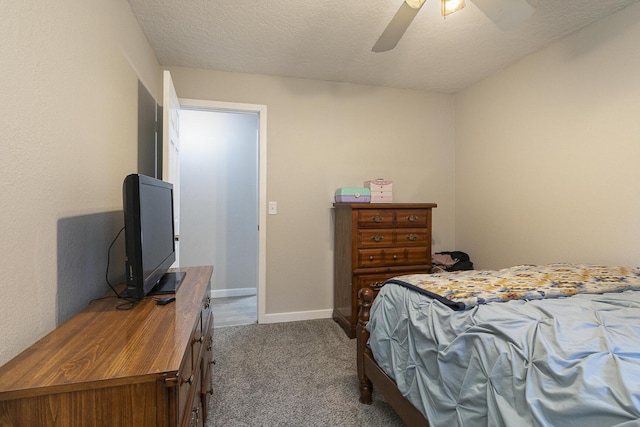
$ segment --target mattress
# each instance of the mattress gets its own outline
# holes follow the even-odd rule
[[[599,294],[579,294],[569,297],[533,300],[521,299],[475,305],[468,310],[456,311],[434,298],[401,285],[390,283],[383,287],[374,302],[367,328],[370,334],[369,345],[378,364],[396,382],[400,392],[420,410],[434,427],[441,426],[638,426],[640,417],[640,291],[633,291]]]

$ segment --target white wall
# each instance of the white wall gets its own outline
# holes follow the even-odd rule
[[[182,109],[180,115],[181,206],[180,238],[181,242],[180,266],[215,265],[212,277],[212,289],[217,290],[257,288],[258,279],[258,114]]]
[[[333,229],[332,202],[335,189],[344,186],[361,186],[364,180],[380,177],[394,180],[394,200],[401,202],[436,202],[439,206],[434,212],[434,250],[454,249],[454,99],[452,95],[319,81],[200,70],[170,67],[178,97],[197,99],[268,105],[267,200],[278,201],[278,214],[267,216],[267,270],[266,314],[273,314],[332,309],[333,305]]]
[[[639,265],[640,219],[640,166],[640,56],[637,51],[640,38],[640,3],[591,26],[481,82],[458,94],[456,98],[456,247],[468,249],[478,268],[499,268],[518,263],[539,263],[559,261],[605,263],[621,265]]]
[[[53,2],[0,1],[0,91],[2,98],[0,105],[0,147],[1,153],[0,192],[3,198],[0,220],[2,275],[0,288],[4,303],[0,313],[0,364],[4,363],[37,340],[86,304],[92,298],[106,291],[105,278],[107,247],[122,224],[122,180],[127,173],[135,172],[137,165],[137,75],[155,95],[160,89],[160,68],[126,1],[89,2],[78,0],[61,0]],[[120,267],[114,266],[111,275],[123,277]]]

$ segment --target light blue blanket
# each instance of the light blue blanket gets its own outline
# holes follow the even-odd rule
[[[640,297],[640,292],[632,291],[600,295],[584,294],[558,299],[493,303],[478,306],[466,311],[454,311],[437,301],[399,285],[386,284],[375,299],[367,328],[370,332],[369,345],[377,362],[397,384],[399,389],[427,418],[433,427],[444,426],[574,426],[579,427],[640,426]]]

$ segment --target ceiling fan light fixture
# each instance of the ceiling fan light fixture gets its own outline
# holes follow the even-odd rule
[[[421,8],[421,7],[426,0],[405,0],[405,3],[409,6],[414,9],[418,9]]]
[[[441,0],[441,12],[443,17],[458,11],[465,7],[465,0]]]

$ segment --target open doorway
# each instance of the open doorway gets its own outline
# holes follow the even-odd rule
[[[181,266],[213,264],[212,293],[214,303],[225,302],[216,312],[216,326],[261,322],[265,312],[265,279],[266,193],[266,106],[181,99],[180,122],[181,154],[181,238],[182,245]]]

